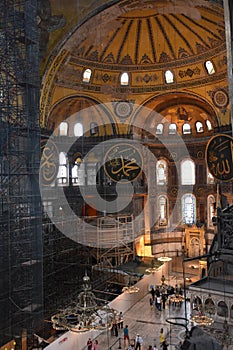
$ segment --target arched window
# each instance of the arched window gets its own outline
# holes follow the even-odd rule
[[[212,125],[210,121],[208,120],[206,120],[206,125],[209,131],[212,130]]]
[[[177,130],[177,127],[175,123],[173,123],[169,125],[169,131],[168,129],[169,134],[176,134]]]
[[[191,127],[189,123],[184,123],[182,128],[183,134],[191,134]]]
[[[169,84],[174,82],[174,76],[172,72],[173,71],[167,70],[165,73],[165,83]]]
[[[218,304],[217,309],[217,315],[223,317],[228,317],[228,309],[226,303],[224,301],[220,301]]]
[[[182,198],[182,215],[183,223],[188,225],[192,225],[196,223],[196,199],[193,194],[185,194]]]
[[[212,218],[215,217],[215,210],[216,204],[215,197],[213,195],[209,195],[207,199],[208,218],[208,227],[213,227],[213,223]]]
[[[67,184],[68,182],[68,162],[66,154],[64,152],[60,152],[59,157],[59,167],[57,177],[58,184],[62,185],[63,184]]]
[[[97,135],[99,131],[98,126],[99,125],[95,122],[91,122],[90,125],[90,134],[93,135]]]
[[[216,310],[216,309],[213,299],[210,297],[206,299],[205,302],[205,312],[212,315],[215,314]]]
[[[66,122],[61,122],[59,126],[59,135],[62,136],[67,136],[68,134],[68,123]]]
[[[121,74],[120,80],[120,84],[124,86],[130,85],[129,84],[129,74],[126,72],[125,72]]]
[[[89,83],[91,78],[92,73],[91,69],[86,69],[83,74],[83,82]]]
[[[201,133],[204,132],[203,124],[202,123],[198,121],[197,123],[196,121],[196,129],[197,133]]]
[[[205,67],[207,71],[208,74],[211,75],[215,73],[215,69],[213,64],[212,61],[209,60],[205,62]]]
[[[81,169],[82,161],[81,154],[76,157],[74,164],[72,168],[72,184],[75,185],[84,185],[85,178],[84,174],[85,175],[83,171],[83,166]]]
[[[163,185],[167,184],[167,162],[164,160],[158,160],[156,164],[156,173],[157,185]]]
[[[74,127],[74,136],[81,137],[79,136],[83,136],[83,124],[79,122],[75,124]]]
[[[184,185],[194,185],[195,183],[195,162],[190,159],[186,159],[181,162],[181,184]]]
[[[164,128],[163,124],[159,123],[158,125],[157,123],[156,132],[157,136],[159,134],[163,134],[163,128]]]
[[[159,214],[159,226],[166,226],[168,221],[168,209],[167,198],[164,196],[160,196],[158,200]]]
[[[209,171],[207,168],[207,184],[214,184],[215,182],[215,180],[213,176]]]

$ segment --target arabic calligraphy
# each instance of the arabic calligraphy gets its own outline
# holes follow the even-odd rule
[[[132,145],[125,143],[115,145],[108,150],[105,156],[104,162],[104,166],[105,172],[112,180],[116,181],[125,180],[132,181],[136,179],[140,175],[142,167],[142,158],[140,152]]]
[[[217,179],[223,181],[231,181],[233,178],[233,139],[231,136],[220,134],[211,138],[207,145],[206,152],[206,160],[208,168],[211,174]]]
[[[56,146],[53,142],[49,141],[51,142],[47,143],[42,142],[41,148],[43,152],[42,151],[40,170],[41,178],[42,182],[44,185],[48,185],[52,183],[56,178],[58,170],[58,156],[59,158],[58,151]]]

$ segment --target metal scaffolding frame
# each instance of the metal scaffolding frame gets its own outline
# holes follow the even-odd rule
[[[22,333],[32,334],[42,317],[43,313],[42,268],[41,210],[40,195],[38,177],[40,157],[40,146],[39,99],[40,86],[39,75],[39,47],[38,32],[36,20],[37,10],[37,0],[1,0],[0,9],[0,157],[0,230],[1,234],[0,245],[0,273],[1,277],[0,288],[0,345],[4,344],[11,339],[21,338]]]

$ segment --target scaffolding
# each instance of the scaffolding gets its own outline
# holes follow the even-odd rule
[[[41,209],[38,177],[40,154],[39,93],[40,89],[39,74],[39,63],[38,32],[36,20],[37,10],[37,0],[1,0],[0,7],[0,140],[0,228],[1,232],[0,249],[0,273],[1,277],[0,288],[0,346],[12,339],[19,339],[23,333],[32,334],[42,317],[43,308],[42,291],[42,251],[41,228]]]

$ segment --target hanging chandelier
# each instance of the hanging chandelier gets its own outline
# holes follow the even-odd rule
[[[139,292],[139,288],[134,285],[133,286],[132,280],[132,276],[129,276],[129,279],[128,286],[126,286],[122,288],[122,292],[130,294],[137,293]]]
[[[192,316],[190,320],[195,323],[199,325],[200,326],[211,326],[214,322],[213,318],[206,315],[204,315],[200,313],[200,314],[193,316]]]
[[[147,268],[145,271],[149,273],[152,273],[153,274],[159,270],[159,268],[157,267],[149,267],[151,268]]]
[[[126,286],[122,288],[122,292],[131,294],[139,292],[139,288],[135,286],[131,285],[133,286]]]
[[[159,257],[157,260],[161,262],[168,262],[172,260],[172,258],[165,255],[165,250],[163,250],[163,256]]]
[[[117,311],[113,309],[106,305],[102,307],[97,305],[96,298],[94,294],[91,290],[90,278],[86,274],[83,278],[83,288],[82,292],[78,296],[78,301],[73,305],[75,306],[70,306],[64,310],[52,316],[51,319],[54,329],[59,330],[68,330],[74,332],[84,332],[88,331],[92,329],[98,330],[102,330],[111,327],[117,317]]]

